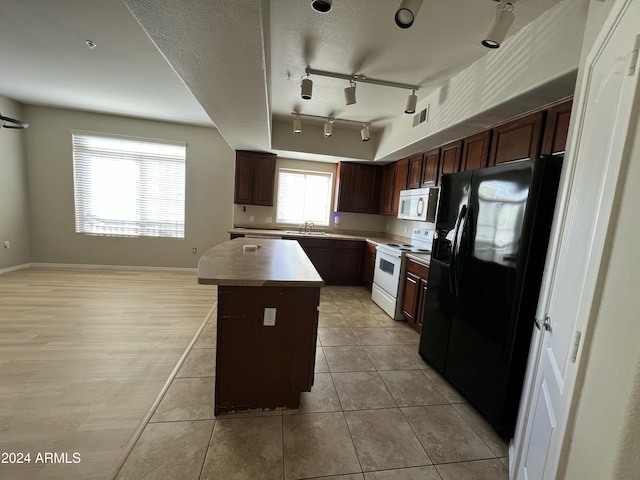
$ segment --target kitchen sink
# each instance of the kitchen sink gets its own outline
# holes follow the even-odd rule
[[[294,235],[309,236],[328,236],[328,233],[324,232],[319,232],[315,231],[309,232],[289,231],[284,231],[284,234]]]

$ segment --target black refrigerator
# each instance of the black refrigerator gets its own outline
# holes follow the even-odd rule
[[[563,158],[555,156],[545,156],[471,171],[442,175],[436,223],[436,238],[433,246],[419,349],[420,355],[445,377],[492,425],[502,436],[509,437],[513,434],[523,382],[550,233]]]

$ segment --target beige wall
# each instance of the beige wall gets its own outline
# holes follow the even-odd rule
[[[27,130],[7,129],[0,129],[0,271],[29,263],[30,259],[30,239],[26,165],[24,143]],[[0,114],[28,122],[21,105],[5,97],[0,96]],[[10,249],[4,248],[4,241],[10,241]]]
[[[206,249],[228,238],[227,231],[232,225],[234,153],[215,129],[167,123],[44,107],[26,106],[24,112],[32,126],[26,131],[26,149],[28,169],[29,201],[31,212],[32,262],[39,263],[146,266],[169,267],[195,267],[200,254]],[[187,142],[185,221],[185,239],[131,238],[81,235],[75,233],[71,138],[70,133],[72,129]],[[192,247],[198,248],[198,255],[192,254]]]

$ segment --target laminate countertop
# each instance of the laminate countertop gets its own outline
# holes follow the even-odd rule
[[[297,241],[288,240],[257,238],[237,238],[214,246],[206,251],[199,260],[197,271],[198,283],[227,286],[323,286],[324,282]],[[244,245],[251,245],[260,246],[254,251],[245,251]]]

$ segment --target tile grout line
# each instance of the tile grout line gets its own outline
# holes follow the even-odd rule
[[[196,333],[190,342],[166,381],[158,395],[138,425],[106,478],[111,480],[115,480],[130,454],[143,432],[161,401],[187,357],[201,333],[217,308],[217,298],[213,305]]]

